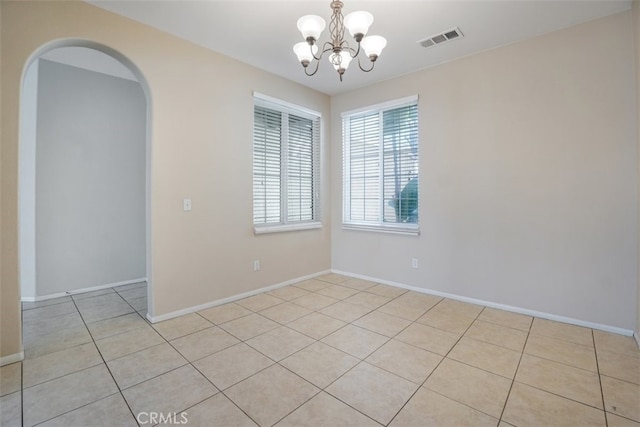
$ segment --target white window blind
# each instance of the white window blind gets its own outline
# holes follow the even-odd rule
[[[295,106],[255,97],[254,110],[253,153],[253,220],[256,232],[290,230],[317,226],[319,219],[319,205],[320,117],[303,109],[297,110]]]
[[[386,231],[418,233],[418,169],[419,165],[418,146],[418,119],[417,96],[396,102],[372,107],[362,110],[343,114],[343,138],[344,208],[343,223],[348,227],[376,229]]]

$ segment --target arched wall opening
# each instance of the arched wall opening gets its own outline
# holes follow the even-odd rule
[[[151,97],[147,81],[137,67],[123,55],[107,46],[87,40],[66,39],[53,41],[42,46],[31,55],[23,70],[20,99],[19,174],[19,271],[22,301],[35,301],[73,293],[144,280],[148,282],[145,309],[140,314],[153,315],[151,268],[151,217],[150,213],[151,139]],[[119,92],[135,85],[139,92],[139,120],[128,118],[126,112],[120,112],[127,121],[105,129],[97,125],[94,131],[88,132],[90,117],[71,122],[67,126],[68,133],[54,136],[66,143],[67,152],[53,154],[59,161],[48,162],[48,170],[40,170],[37,161],[39,154],[53,155],[39,152],[36,115],[38,110],[56,108],[56,100],[49,100],[48,105],[39,105],[38,85],[41,61],[48,72],[63,71],[82,76],[97,77],[99,81],[115,82],[120,85]],[[124,72],[123,77],[94,67],[99,61],[82,65],[49,60],[55,52],[69,51],[69,48],[89,50],[119,64]],[[142,170],[132,170],[132,161],[121,163],[119,171],[112,167],[120,159],[108,158],[118,154],[117,147],[129,149],[124,132],[129,130],[140,120],[136,141],[142,141],[134,154]],[[139,269],[128,266],[121,281],[105,273],[113,265],[122,265],[130,257],[132,249],[141,257]],[[118,249],[117,234],[127,234],[127,226],[131,233],[139,233],[139,248],[133,249],[126,244]],[[79,173],[95,167],[102,165],[101,183],[97,185],[89,179],[75,183]],[[115,145],[108,150],[89,151],[78,142],[84,137],[95,145],[111,137]],[[47,193],[47,180],[72,183],[77,196],[68,188],[56,194]],[[76,274],[87,285],[71,284],[64,290],[65,275]],[[121,180],[120,186],[125,185],[127,178],[137,192],[126,190],[125,196],[110,179]],[[134,206],[137,211],[135,220],[122,221],[117,212],[129,212]],[[41,247],[46,238],[68,246],[57,254],[55,246]],[[44,211],[57,214],[44,223],[36,217]],[[107,100],[96,91],[95,104],[103,108]],[[92,245],[106,245],[92,255],[85,252]],[[59,97],[66,93],[64,87],[54,87],[53,94]],[[84,225],[72,216],[83,214],[89,217]],[[71,172],[65,166],[68,159],[76,170]],[[73,240],[92,240],[74,246]],[[105,113],[98,108],[93,117]],[[49,258],[48,265],[42,264],[42,258]],[[85,232],[81,227],[89,227],[93,232]],[[42,257],[43,250],[51,256]],[[37,271],[44,272],[42,277],[38,277]],[[55,123],[47,130],[56,129]],[[36,170],[41,174],[36,180]],[[89,201],[83,194],[91,196]],[[72,141],[79,134],[78,141]],[[75,247],[75,253],[68,248]],[[84,259],[84,263],[74,262]]]

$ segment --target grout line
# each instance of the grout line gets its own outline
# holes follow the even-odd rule
[[[599,385],[600,387],[600,392],[602,405],[602,409],[604,413],[605,425],[608,426],[609,422],[606,412],[606,408],[604,398],[604,393],[602,383],[602,377],[600,371],[598,354],[596,345],[595,340],[595,334],[592,328],[591,333],[594,353],[596,361],[596,367]]]

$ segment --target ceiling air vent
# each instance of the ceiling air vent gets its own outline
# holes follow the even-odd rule
[[[422,40],[418,41],[420,45],[426,48],[430,47],[460,38],[464,36],[458,27],[449,30]]]

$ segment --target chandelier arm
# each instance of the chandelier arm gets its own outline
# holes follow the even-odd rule
[[[325,42],[323,46],[323,49],[317,57],[312,51],[313,58],[317,61],[320,61],[324,54],[329,51],[333,50],[333,45],[329,42]]]
[[[367,69],[363,68],[362,64],[361,63],[359,55],[358,58],[358,65],[360,69],[364,72],[368,72],[372,71],[375,65],[375,62],[371,62],[371,67]]]
[[[311,73],[308,72],[308,67],[306,67],[305,66],[304,71],[307,76],[312,76],[316,74],[319,68],[319,61],[316,61],[316,65],[315,70]]]

